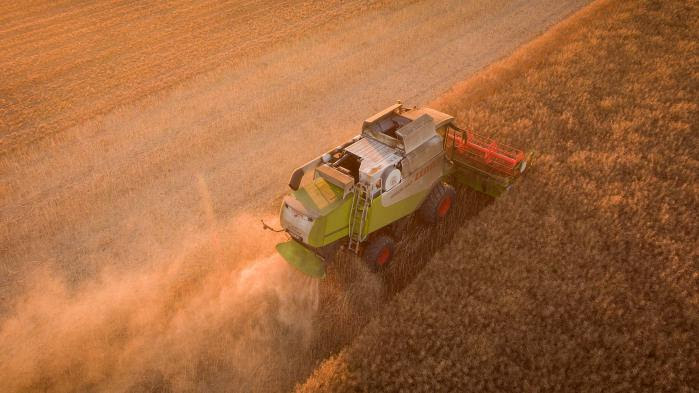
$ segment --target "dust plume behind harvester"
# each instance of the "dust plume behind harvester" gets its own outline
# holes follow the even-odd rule
[[[379,272],[387,267],[393,256],[397,244],[409,228],[413,216],[428,224],[438,223],[448,215],[456,196],[454,184],[465,185],[477,191],[496,197],[508,190],[525,170],[529,156],[522,151],[502,144],[455,125],[453,116],[428,108],[406,108],[399,102],[364,120],[360,135],[310,161],[293,172],[289,184],[292,192],[284,198],[279,216],[282,227],[290,236],[291,240],[277,245],[277,250],[287,262],[307,275],[321,278],[325,276],[325,267],[341,249],[360,255],[372,271]]]

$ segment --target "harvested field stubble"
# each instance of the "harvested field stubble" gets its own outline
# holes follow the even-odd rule
[[[539,152],[533,169],[514,190],[463,224],[451,243],[437,254],[414,281],[341,353],[323,364],[299,391],[477,391],[510,390],[691,391],[698,386],[699,276],[696,216],[699,192],[696,134],[699,75],[699,10],[696,4],[679,1],[597,2],[526,47],[443,97],[437,105],[473,128]]]
[[[286,1],[211,1],[191,2],[179,0],[169,2],[103,0],[85,4],[81,2],[45,2],[38,4],[18,6],[17,2],[3,2],[0,6],[0,119],[0,155],[82,123],[87,120],[176,85],[197,75],[259,53],[265,48],[296,39],[310,29],[332,24],[341,19],[371,11],[379,6],[375,1],[347,1],[335,3],[306,1],[302,3]]]

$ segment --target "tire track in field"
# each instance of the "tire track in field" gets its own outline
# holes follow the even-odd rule
[[[50,13],[50,11],[69,4],[73,6],[78,6],[75,1],[66,0],[61,1],[48,2],[44,1],[35,1],[39,5],[29,6],[26,4],[27,2],[18,1],[12,2],[3,2],[0,6],[1,17],[0,18],[0,22],[4,26],[18,26],[22,24],[22,22],[29,21],[27,24],[33,24],[41,20],[47,18],[42,14]],[[15,23],[8,23],[8,21],[14,21]],[[83,2],[89,2],[84,0],[83,0]]]
[[[40,39],[42,34],[58,27],[66,27],[75,26],[76,20],[89,16],[109,13],[110,10],[115,11],[120,9],[129,7],[129,3],[124,1],[117,7],[109,3],[103,1],[88,3],[87,5],[71,4],[73,8],[67,11],[59,11],[51,15],[42,18],[37,16],[31,17],[25,14],[25,19],[19,19],[19,23],[14,25],[10,24],[4,24],[4,29],[0,30],[0,37],[9,38],[14,38],[14,40],[4,40],[3,45],[0,45],[0,49],[15,46],[19,44],[28,44],[36,41],[37,35]],[[118,12],[110,15],[115,18],[119,17]],[[29,19],[23,25],[20,21]],[[13,45],[6,45],[9,43]]]
[[[145,16],[150,16],[153,10],[157,11],[157,7],[151,7],[146,3],[133,0],[128,1],[117,6],[105,4],[100,8],[96,8],[91,12],[82,12],[78,15],[67,17],[65,21],[55,22],[48,24],[42,24],[40,28],[27,33],[13,32],[13,34],[8,33],[0,48],[7,60],[3,65],[15,60],[17,65],[29,64],[36,59],[46,62],[50,62],[58,56],[47,56],[56,53],[61,54],[67,44],[74,43],[75,40],[84,38],[89,34],[108,29],[116,25],[124,25],[145,15],[140,15],[140,11],[146,10]],[[22,54],[21,58],[16,58],[17,54]],[[163,5],[161,9],[167,9]],[[94,39],[100,37],[89,37]]]

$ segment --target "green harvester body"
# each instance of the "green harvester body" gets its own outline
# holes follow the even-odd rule
[[[404,108],[399,102],[364,121],[361,134],[296,169],[292,175],[289,184],[292,192],[283,199],[279,222],[292,239],[277,245],[277,251],[288,263],[309,276],[321,278],[325,276],[325,265],[341,247],[361,256],[367,242],[386,234],[388,228],[419,210],[439,185],[448,182],[456,182],[495,197],[505,192],[526,168],[526,158],[521,151],[497,144],[493,141],[456,127],[451,116],[429,108]]]

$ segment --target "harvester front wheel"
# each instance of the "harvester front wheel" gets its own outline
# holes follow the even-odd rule
[[[369,241],[369,242],[364,251],[363,258],[372,272],[379,272],[385,270],[388,266],[394,255],[395,249],[395,242],[391,237],[384,235],[380,235]]]
[[[418,211],[421,220],[429,224],[436,224],[445,218],[451,210],[451,209],[456,197],[455,189],[450,185],[440,182],[432,190]]]

